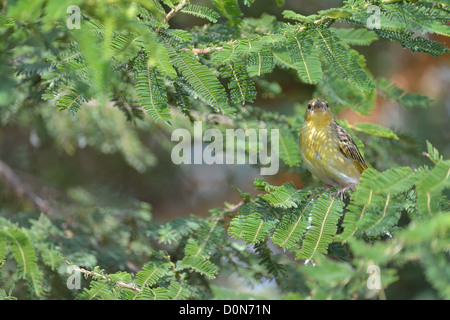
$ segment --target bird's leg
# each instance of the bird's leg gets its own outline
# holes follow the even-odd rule
[[[343,197],[345,192],[350,189],[356,186],[356,184],[354,183],[352,184],[351,184],[339,190],[338,189],[337,195],[341,195],[340,196],[341,201],[343,201]]]

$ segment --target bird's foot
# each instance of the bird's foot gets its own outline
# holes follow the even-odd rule
[[[350,189],[355,187],[357,185],[355,184],[351,184],[347,186],[339,190],[338,189],[337,195],[340,196],[341,201],[343,201],[343,198],[346,191]]]

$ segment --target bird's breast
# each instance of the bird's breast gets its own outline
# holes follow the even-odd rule
[[[333,132],[330,126],[322,127],[313,126],[311,123],[305,123],[301,128],[300,132],[299,151],[306,166],[311,173],[316,176],[324,182],[331,185],[344,187],[358,182],[360,174],[352,160],[345,157],[339,148],[339,141],[337,136]]]

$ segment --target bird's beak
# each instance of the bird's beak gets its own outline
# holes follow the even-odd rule
[[[325,110],[324,106],[322,105],[315,105],[314,107],[314,111],[317,112],[324,112]]]

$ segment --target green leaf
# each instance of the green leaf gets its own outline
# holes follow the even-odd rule
[[[206,276],[210,279],[214,279],[218,272],[218,267],[210,261],[199,257],[189,256],[185,256],[182,260],[178,260],[176,264],[176,270],[191,269],[201,274]]]
[[[376,80],[376,85],[382,92],[386,97],[390,99],[399,103],[408,108],[412,108],[416,107],[423,108],[428,107],[432,100],[426,96],[418,94],[407,93],[406,91],[399,88],[393,83],[389,80],[385,78],[380,78]]]
[[[156,70],[150,66],[144,57],[139,57],[135,64],[134,71],[134,75],[136,86],[136,92],[139,98],[139,102],[141,103],[145,110],[155,121],[162,120],[168,124],[170,124],[169,120],[171,117],[170,109],[167,102],[167,93],[162,78]]]
[[[297,166],[301,161],[298,144],[298,139],[295,139],[290,131],[286,130],[281,130],[281,134],[279,136],[279,156],[288,166],[293,167]]]
[[[376,202],[374,191],[368,186],[368,181],[378,176],[378,171],[372,168],[368,168],[361,175],[359,184],[357,185],[356,190],[351,197],[351,201],[347,208],[342,225],[344,230],[343,232],[336,236],[336,241],[345,242],[356,233],[359,221],[363,219],[369,210]]]
[[[174,244],[179,242],[182,238],[191,234],[197,230],[200,226],[200,222],[198,221],[198,217],[193,215],[185,219],[180,217],[175,219],[160,226],[159,227],[157,232],[158,234],[158,242],[165,244]]]
[[[276,220],[267,220],[257,212],[255,212],[245,217],[242,230],[242,239],[248,243],[252,243],[254,244],[259,243],[265,239],[268,234],[272,231],[275,226],[277,222]]]
[[[207,66],[201,64],[192,52],[185,51],[179,52],[174,48],[167,44],[166,47],[173,64],[183,76],[187,83],[192,87],[199,98],[209,105],[215,108],[219,108],[224,105],[227,100],[225,90],[220,82]]]
[[[290,213],[284,216],[280,223],[276,228],[271,239],[277,245],[285,249],[289,249],[294,247],[302,238],[305,231],[309,224],[308,220],[308,216],[309,212],[313,206],[313,197],[304,203],[303,208],[296,208]]]
[[[240,18],[243,14],[240,9],[239,4],[237,0],[212,0],[212,2],[217,9],[218,9],[222,16],[228,20],[232,25],[236,26],[240,24],[242,20]]]
[[[351,17],[352,15],[351,11],[345,8],[330,8],[332,9],[322,10],[318,11],[318,15],[322,17],[326,17],[334,19],[345,18]]]
[[[73,91],[69,91],[65,94],[57,96],[56,105],[59,110],[66,110],[66,109],[73,113],[81,109],[81,107],[85,105],[88,101],[88,100],[83,94]]]
[[[315,201],[314,206],[310,213],[311,223],[308,227],[303,241],[301,250],[296,255],[296,259],[304,259],[306,264],[313,259],[320,253],[326,254],[328,246],[333,240],[337,230],[337,223],[341,215],[343,207],[343,203],[335,197],[331,197],[327,194],[323,194],[320,198]]]
[[[287,19],[295,20],[306,23],[311,22],[313,22],[317,17],[317,15],[304,16],[295,12],[291,10],[284,10],[282,13],[283,17]]]
[[[364,184],[376,193],[391,194],[395,194],[407,191],[415,184],[418,178],[418,174],[409,167],[401,167],[397,168],[393,168],[377,174],[376,177],[372,177],[370,180],[364,181]]]
[[[34,291],[34,294],[38,297],[43,294],[43,285],[42,287],[43,276],[42,271],[38,268],[36,252],[29,238],[25,232],[13,227],[3,227],[0,231],[0,239],[7,242],[15,260],[17,262],[19,278],[27,279]]]
[[[162,45],[158,44],[153,46],[152,48],[148,48],[146,51],[149,57],[149,66],[153,66],[164,76],[174,79],[177,77],[177,74],[171,63],[171,61],[166,48]]]
[[[201,221],[200,226],[196,231],[195,234],[188,239],[188,242],[185,247],[185,253],[187,256],[200,257],[208,259],[210,255],[209,251],[212,251],[216,246],[215,239],[220,237],[223,231],[223,230],[217,227],[222,218],[223,212],[217,209],[212,209],[209,219],[205,219]]]
[[[405,48],[410,48],[412,52],[423,52],[431,55],[437,57],[443,54],[448,53],[450,49],[443,43],[425,38],[426,37],[416,36],[414,32],[398,31],[379,29],[373,29],[374,32],[379,36],[398,42]]]
[[[434,164],[438,163],[439,161],[443,160],[443,157],[435,147],[427,140],[426,142],[427,146],[427,151],[426,155],[430,158],[430,160],[434,162]]]
[[[368,91],[373,90],[374,86],[370,77],[351,52],[349,48],[332,30],[317,28],[314,29],[315,37],[315,44],[320,53],[327,61],[334,72],[342,77],[362,91]]]
[[[309,84],[316,84],[322,79],[322,68],[318,53],[314,46],[314,44],[310,32],[301,31],[299,32],[290,34],[288,40],[287,47],[290,53],[293,65],[302,81]]]
[[[323,78],[317,87],[317,95],[327,97],[328,101],[333,105],[340,106],[343,108],[349,107],[361,114],[369,114],[375,105],[376,93],[375,87],[374,89],[367,91],[362,91],[356,86],[350,83],[344,78],[340,74],[336,73],[328,63],[324,62]],[[349,50],[353,55],[354,51]]]
[[[188,4],[182,8],[181,12],[186,13],[202,18],[209,20],[211,22],[215,23],[220,16],[215,10],[203,6],[191,4]]]
[[[276,278],[283,278],[283,276],[287,276],[287,271],[283,264],[281,264],[276,261],[276,257],[274,253],[269,248],[265,242],[261,242],[255,245],[255,252],[258,257],[260,264],[265,266],[268,273],[272,275]]]
[[[220,65],[227,64],[238,61],[242,61],[244,57],[246,57],[249,55],[262,52],[265,48],[261,36],[256,36],[252,38],[244,38],[225,43],[221,49],[213,53],[212,61]]]
[[[225,66],[221,68],[221,74],[223,78],[229,78],[230,80],[228,84],[228,87],[230,90],[231,99],[233,103],[240,103],[245,104],[245,102],[253,102],[256,97],[256,91],[254,83],[250,78],[247,73],[246,68],[243,61],[236,61]]]
[[[440,199],[442,190],[445,189],[450,188],[450,160],[443,160],[438,162],[436,166],[422,175],[417,183],[417,203],[419,211],[421,214],[427,217],[433,216],[440,212]]]
[[[159,287],[152,289],[154,288],[148,288],[146,287],[138,297],[139,300],[169,300],[170,298],[170,294],[167,288]]]
[[[377,206],[376,210],[371,210],[371,214],[366,214],[364,219],[359,222],[358,227],[362,230],[364,230],[367,235],[371,237],[382,236],[386,235],[392,236],[390,232],[390,228],[394,227],[398,222],[402,213],[401,202],[402,197],[398,196],[399,197],[392,196],[391,194],[387,194],[385,197],[377,201]]]
[[[450,36],[449,27],[444,24],[448,19],[448,14],[446,14],[442,11],[436,10],[432,7],[426,6],[422,4],[414,4],[407,2],[402,3],[384,4],[384,13],[401,28],[406,28],[412,31],[417,31],[423,33],[438,33],[446,36]]]
[[[111,283],[106,280],[96,280],[90,282],[89,288],[84,288],[83,292],[77,296],[77,299],[82,300],[93,300],[106,299],[104,300],[113,299],[117,299],[116,291],[110,290]]]
[[[283,184],[282,186],[270,186],[270,188],[265,190],[270,190],[270,193],[264,195],[263,199],[269,202],[273,207],[289,208],[293,207],[296,208],[304,196],[304,194],[297,190],[295,186],[292,182],[288,182]]]
[[[167,288],[169,297],[172,300],[184,300],[188,299],[190,295],[190,291],[188,285],[183,281],[172,280]]]
[[[393,139],[395,140],[399,140],[398,136],[390,129],[374,123],[365,122],[367,123],[356,123],[350,126],[349,127],[353,130],[376,136]]]
[[[330,28],[336,35],[346,43],[350,45],[366,46],[379,39],[373,31],[361,28],[356,29],[354,28]]]
[[[273,55],[271,50],[264,50],[249,54],[247,60],[247,71],[250,76],[260,76],[263,74],[272,72],[273,68],[274,68]]]
[[[135,279],[136,284],[143,288],[143,287],[155,285],[159,279],[165,275],[170,267],[170,263],[156,264],[150,262],[143,267],[136,275],[136,281]]]

